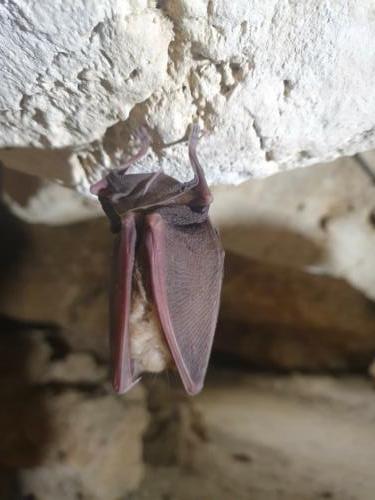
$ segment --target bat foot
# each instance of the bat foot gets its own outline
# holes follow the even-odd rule
[[[138,139],[141,144],[141,146],[147,145],[148,147],[152,142],[152,140],[147,128],[145,125],[141,125],[136,131],[135,134],[135,138]]]
[[[130,166],[143,158],[147,153],[149,147],[151,143],[151,137],[147,130],[146,126],[142,125],[136,131],[134,135],[136,139],[140,142],[140,148],[138,152],[134,155],[129,158],[125,163],[119,166],[118,171],[120,175],[125,175]]]

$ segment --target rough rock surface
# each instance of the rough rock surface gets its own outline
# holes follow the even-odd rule
[[[372,148],[375,144],[375,100],[372,88],[375,55],[373,6],[370,1],[335,3],[310,0],[305,2],[241,1],[171,1],[135,0],[127,3],[116,0],[47,1],[42,4],[14,0],[3,3],[0,8],[1,38],[0,62],[3,74],[0,101],[1,160],[8,166],[62,181],[86,193],[89,177],[96,177],[128,148],[131,133],[140,122],[146,122],[153,129],[154,149],[143,163],[143,168],[163,167],[178,177],[187,176],[185,144],[180,143],[192,121],[198,118],[210,134],[202,140],[200,154],[211,183],[236,183],[253,176],[264,176],[278,171]]]
[[[375,153],[360,154],[366,161],[365,168],[354,158],[343,158],[329,164],[317,165],[311,168],[299,169],[262,179],[253,180],[236,187],[217,187],[214,191],[215,202],[211,209],[212,218],[218,224],[225,248],[236,253],[273,264],[307,270],[314,274],[325,274],[343,278],[370,298],[375,299],[375,209]]]
[[[144,381],[148,392],[148,408],[150,415],[150,423],[144,435],[144,459],[147,464],[155,466],[177,466],[187,469],[192,469],[204,445],[207,441],[207,433],[205,424],[200,413],[195,407],[194,399],[186,395],[179,382],[177,387],[173,384],[174,380],[159,377],[156,379],[149,375]]]
[[[312,275],[302,269],[294,269],[281,262],[260,262],[260,258],[234,257],[228,252],[216,349],[227,354],[240,355],[249,367],[296,369],[326,369],[342,371],[346,369],[366,370],[375,353],[374,322],[374,303],[343,280],[319,274]],[[107,221],[102,218],[71,225],[58,227],[22,224],[25,240],[12,238],[12,232],[8,227],[0,253],[0,268],[9,272],[6,277],[3,273],[0,291],[0,312],[25,321],[36,321],[59,325],[65,338],[74,349],[94,351],[101,360],[108,360],[108,279],[112,240]],[[276,233],[280,238],[277,247],[293,260],[302,255],[303,249],[298,238],[284,240],[281,233]],[[13,248],[21,250],[21,255],[17,256]]]
[[[4,237],[0,252],[0,267],[3,271],[0,283],[0,311],[9,316],[26,321],[48,322],[62,329],[65,337],[73,349],[95,351],[101,358],[108,358],[108,304],[109,268],[112,249],[112,240],[107,221],[103,218],[66,226],[56,227],[19,223],[3,209],[0,213],[0,223],[4,229]]]
[[[374,494],[373,464],[375,459],[373,423],[375,410],[374,393],[369,382],[359,378],[303,377],[254,376],[215,372],[202,394],[193,400],[202,415],[207,429],[208,441],[201,445],[189,470],[183,468],[148,466],[145,477],[139,490],[129,496],[127,500],[207,500],[250,500],[373,500]]]
[[[215,342],[215,351],[222,354],[226,360],[231,359],[251,367],[264,369],[317,371],[326,370],[335,372],[366,371],[375,356],[375,341],[373,333],[375,325],[375,304],[342,280],[327,276],[315,275],[285,266],[271,264],[233,255],[227,255],[221,308]]]
[[[79,498],[83,500],[116,500],[137,488],[144,472],[142,457],[142,435],[148,422],[144,392],[140,386],[125,398],[115,396],[109,386],[106,368],[87,353],[69,352],[63,349],[64,344],[55,331],[38,331],[30,325],[10,322],[5,324],[2,318],[0,344],[0,369],[1,373],[0,394],[1,403],[0,416],[0,495],[5,488],[12,489],[8,479],[16,473],[19,496],[5,495],[0,498],[36,498],[40,500],[75,500]]]
[[[371,151],[354,157],[342,158],[334,162],[282,173],[263,179],[255,179],[237,186],[218,186],[213,188],[214,200],[210,210],[213,221],[219,227],[224,246],[233,252],[271,263],[306,269],[313,273],[333,275],[344,279],[363,292],[370,298],[375,299],[375,255],[373,251],[375,243],[375,153]],[[83,220],[102,212],[97,202],[81,196],[68,188],[8,169],[3,170],[3,181],[7,202],[13,212],[29,222],[56,225]]]
[[[125,397],[115,397],[108,388],[103,367],[92,358],[89,364],[78,361],[89,354],[64,351],[64,342],[57,343],[57,333],[10,321],[6,325],[2,317],[0,343],[0,497],[8,500],[29,499],[52,500],[126,500],[203,500],[207,498],[218,500],[248,500],[319,500],[339,498],[343,500],[373,500],[373,463],[375,459],[373,424],[375,410],[373,392],[369,381],[358,377],[248,375],[240,372],[212,371],[204,391],[195,398],[188,398],[179,390],[174,390],[168,383],[148,377],[145,385],[149,419],[146,415],[144,392],[140,386]]]
[[[145,377],[144,383],[125,395],[119,396],[114,394],[109,384],[107,367],[88,352],[71,351],[58,330],[50,324],[24,322],[0,315],[0,498],[6,500],[20,499],[59,500],[117,500],[136,490],[144,474],[145,464],[191,468],[206,440],[205,428],[199,413],[181,388],[174,388],[162,378]]]

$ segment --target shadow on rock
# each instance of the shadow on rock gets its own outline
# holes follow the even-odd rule
[[[3,316],[0,320],[0,397],[1,401],[0,412],[0,486],[1,498],[7,499],[18,498],[18,492],[17,469],[34,467],[41,463],[45,449],[51,437],[51,431],[45,397],[42,389],[36,385],[31,380],[33,368],[31,364],[34,348],[34,341],[32,333],[34,327]],[[46,330],[50,328],[49,324],[44,326]],[[38,329],[44,325],[37,324]],[[33,361],[38,363],[37,359]]]
[[[222,238],[224,246],[238,254],[261,260],[270,263],[289,266],[296,268],[301,268],[314,265],[324,261],[325,255],[325,247],[317,241],[308,238],[302,234],[291,230],[286,227],[276,225],[255,223],[248,224],[236,224],[224,225],[220,227],[220,234]]]

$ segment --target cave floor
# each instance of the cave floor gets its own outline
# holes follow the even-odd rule
[[[294,375],[286,377],[219,373],[211,375],[203,392],[194,399],[208,431],[207,441],[193,453],[193,458],[185,465],[168,467],[148,466],[145,478],[139,490],[130,496],[132,500],[307,500],[328,499],[351,500],[373,500],[375,496],[375,394],[370,380],[358,377],[339,377]]]

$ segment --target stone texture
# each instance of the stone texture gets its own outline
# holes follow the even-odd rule
[[[0,344],[1,377],[0,390],[1,407],[0,412],[0,456],[0,491],[8,491],[9,496],[2,498],[13,498],[17,490],[23,498],[37,498],[41,500],[73,500],[118,499],[137,488],[143,474],[142,449],[142,436],[148,421],[143,388],[138,388],[125,398],[116,397],[109,387],[106,368],[99,364],[87,353],[64,353],[58,346],[59,337],[56,332],[36,330],[31,324],[23,325],[24,331],[20,331],[20,323],[15,323],[12,330],[2,320]],[[16,474],[18,479],[15,486],[10,479]]]
[[[335,4],[310,0],[306,2],[238,1],[234,7],[231,1],[169,1],[135,0],[131,2],[82,0],[78,2],[49,0],[41,5],[18,0],[2,4],[0,12],[3,78],[0,94],[1,159],[7,166],[61,181],[84,193],[88,192],[88,179],[97,178],[104,169],[132,149],[131,134],[140,122],[146,122],[152,130],[154,141],[153,150],[139,168],[148,169],[162,168],[178,177],[187,176],[185,144],[181,144],[192,121],[196,119],[211,133],[201,142],[200,153],[210,183],[238,183],[252,176],[264,176],[288,168],[315,163],[373,147],[375,143],[374,124],[375,100],[372,88],[375,55],[373,6],[371,2]]]
[[[262,369],[322,371],[327,370],[336,372],[359,371],[365,372],[375,356],[375,341],[373,333],[375,322],[375,304],[342,280],[323,275],[313,275],[297,269],[258,261],[251,259],[227,254],[221,309],[215,343],[215,352],[222,355],[218,359],[230,360],[255,369]]]
[[[279,239],[275,251],[265,242],[252,250],[260,252],[262,248],[270,248],[270,253],[264,252],[265,261],[246,256],[235,256],[227,252],[220,321],[215,346],[217,352],[240,357],[250,367],[293,369],[366,370],[375,353],[374,324],[374,303],[343,280],[316,273],[312,274],[303,269],[308,259],[312,261],[319,252],[312,243],[300,236],[279,231],[276,235]],[[91,350],[103,361],[108,361],[108,279],[112,242],[107,221],[103,218],[65,226],[56,227],[22,224],[23,238],[15,239],[8,228],[1,251],[11,255],[0,260],[9,274],[0,287],[0,313],[25,321],[42,322],[59,326],[64,338],[73,350]],[[85,359],[77,360],[71,359],[73,367],[82,362],[90,369]],[[17,260],[12,248],[23,249]],[[275,239],[275,233],[266,231],[262,235]],[[296,266],[285,265],[290,261]]]
[[[40,225],[17,224],[4,210],[0,214],[3,218],[4,238],[0,253],[1,261],[0,268],[4,270],[0,286],[0,311],[12,317],[27,321],[47,322],[62,329],[65,337],[73,349],[95,351],[103,360],[108,358],[108,306],[109,269],[112,247],[112,239],[107,222],[104,218],[56,228]]]
[[[214,202],[211,208],[212,219],[219,228],[225,247],[229,250],[267,262],[305,269],[312,273],[327,274],[346,279],[351,284],[362,291],[370,298],[375,299],[375,255],[373,251],[375,243],[375,204],[375,157],[373,151],[351,158],[342,158],[331,163],[317,165],[312,168],[298,169],[261,179],[253,180],[236,187],[217,186],[213,188]],[[49,182],[6,169],[3,173],[3,185],[6,192],[6,200],[12,211],[29,222],[56,225],[84,220],[102,212],[98,204],[79,195],[73,191]],[[365,166],[360,163],[365,160]]]
[[[5,76],[1,93],[2,125],[2,146],[24,148],[52,149],[51,155],[60,158],[65,167],[79,165],[78,156],[69,154],[69,148],[86,144],[102,137],[108,127],[120,120],[126,119],[134,105],[148,98],[162,83],[165,77],[168,58],[168,46],[172,36],[171,24],[159,10],[148,8],[147,2],[138,1],[126,3],[109,0],[100,3],[90,0],[84,0],[77,3],[53,2],[30,6],[28,2],[18,1],[4,4],[0,12],[2,28],[2,58]],[[45,164],[50,176],[54,168],[60,170],[51,157]],[[27,155],[20,160],[14,159],[16,166],[24,165]],[[44,156],[41,152],[35,151],[34,162]],[[34,166],[34,172],[41,174],[43,167]],[[70,173],[60,171],[64,179]]]
[[[147,467],[146,475],[139,490],[130,496],[128,500],[164,500],[170,498],[174,500],[201,500],[205,499],[226,500],[322,500],[326,499],[355,500],[372,500],[374,488],[373,463],[375,458],[374,445],[373,420],[375,408],[372,388],[368,381],[358,378],[343,377],[338,379],[319,376],[311,377],[301,376],[285,377],[236,374],[215,372],[202,394],[194,400],[204,419],[208,432],[208,443],[202,445],[193,465],[188,471],[177,467]]]
[[[213,220],[219,226],[224,245],[227,249],[239,254],[273,264],[303,269],[315,274],[325,274],[343,278],[371,298],[375,300],[375,254],[373,250],[375,243],[373,212],[375,208],[375,168],[374,155],[367,152],[365,156],[368,170],[364,170],[355,158],[343,158],[332,163],[317,165],[312,168],[299,169],[262,179],[253,180],[236,187],[217,187],[214,191],[215,202],[211,210]]]
[[[146,421],[146,415],[142,406],[132,403],[123,403],[112,395],[97,397],[87,397],[76,392],[67,390],[64,394],[49,398],[45,404],[50,415],[51,434],[51,442],[45,447],[43,459],[35,466],[21,471],[19,475],[22,489],[26,497],[31,494],[40,500],[61,499],[74,500],[78,497],[84,499],[100,499],[116,500],[135,489],[141,480],[143,471],[142,456],[142,434]]]
[[[15,215],[29,223],[35,223],[55,225],[64,225],[92,218],[97,215],[103,215],[102,209],[97,201],[83,196],[71,189],[49,180],[43,178],[37,177],[15,170],[4,168],[2,170],[2,198]]]
[[[166,379],[158,376],[158,380],[149,375],[143,379],[148,392],[148,408],[150,415],[150,423],[144,435],[144,458],[146,463],[155,466],[178,466],[187,470],[193,469],[199,455],[207,440],[207,431],[204,420],[194,404],[194,398],[187,397],[178,380],[176,388],[176,377]]]

